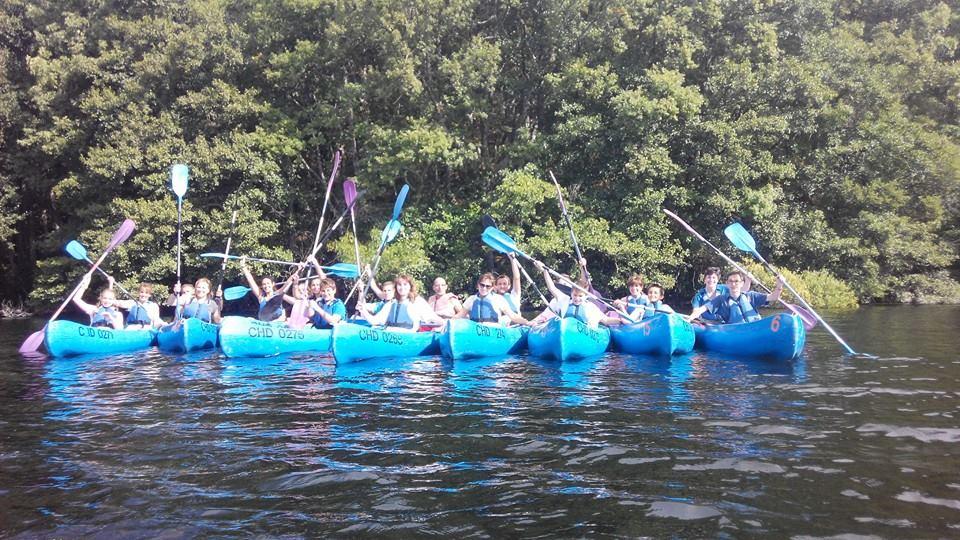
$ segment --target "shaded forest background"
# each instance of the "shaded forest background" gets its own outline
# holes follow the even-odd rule
[[[223,250],[233,209],[240,213],[232,251],[269,258],[301,257],[311,248],[334,152],[345,151],[341,177],[354,177],[365,194],[358,204],[358,230],[365,254],[373,252],[400,186],[410,184],[402,235],[386,252],[382,272],[410,271],[423,280],[443,273],[457,290],[466,290],[491,258],[479,241],[481,215],[490,213],[525,249],[566,271],[574,264],[548,170],[561,182],[598,288],[619,289],[633,271],[687,293],[695,288],[701,268],[721,262],[659,211],[670,207],[731,255],[735,250],[721,236],[722,227],[738,218],[753,232],[768,259],[784,268],[842,279],[861,301],[960,301],[957,254],[960,237],[960,14],[957,3],[916,0],[650,1],[520,0],[192,0],[5,0],[0,13],[0,298],[42,307],[60,298],[85,268],[63,256],[62,246],[76,237],[96,255],[125,216],[138,221],[137,233],[106,261],[110,270],[131,284],[143,280],[170,285],[175,276],[176,204],[169,187],[169,167],[180,161],[192,169],[184,204],[185,278],[214,274],[220,265],[197,254]],[[353,261],[352,235],[332,243],[322,259]],[[338,181],[331,206],[339,214],[344,198]]]

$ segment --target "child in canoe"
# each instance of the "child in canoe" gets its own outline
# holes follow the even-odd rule
[[[310,321],[314,328],[323,329],[329,329],[346,318],[347,314],[346,306],[341,299],[336,298],[336,284],[331,278],[323,278],[320,283],[320,290],[319,297],[310,301],[311,314]]]
[[[635,320],[648,319],[659,313],[674,313],[673,308],[663,302],[664,290],[663,286],[658,283],[651,283],[647,286],[646,293],[647,303],[639,305],[631,311],[627,313]]]
[[[197,280],[194,285],[194,297],[183,308],[181,315],[183,319],[196,318],[208,323],[219,324],[221,320],[221,315],[219,305],[214,299],[211,293],[211,283],[209,279],[204,277]]]
[[[90,284],[91,273],[86,273],[82,279],[76,293],[73,298],[73,303],[90,317],[90,326],[97,327],[106,327],[120,329],[124,329],[123,317],[116,303],[116,297],[112,288],[108,286],[101,290],[98,299],[98,303],[94,305],[83,301],[82,296]]]
[[[691,300],[692,307],[695,309],[707,304],[716,298],[726,293],[728,290],[726,286],[719,283],[721,275],[721,270],[717,267],[707,267],[703,276],[704,287],[698,290]],[[705,320],[717,320],[709,308],[701,314],[701,318]]]
[[[751,291],[743,291],[744,284],[746,279],[743,273],[739,271],[733,271],[727,275],[726,284],[728,291],[716,297],[708,303],[693,309],[690,318],[697,318],[709,310],[719,322],[728,324],[746,322],[751,322],[762,319],[757,309],[777,302],[781,296],[784,284],[781,276],[777,274],[777,281],[774,289],[769,295]]]
[[[628,313],[631,313],[638,308],[649,304],[648,296],[644,293],[644,285],[642,276],[638,274],[634,274],[628,279],[627,283],[629,294],[626,296],[613,302],[614,306]]]
[[[547,287],[554,299],[556,312],[565,318],[575,318],[592,328],[596,328],[601,324],[608,325],[617,325],[621,323],[619,317],[609,317],[595,305],[587,299],[587,293],[583,290],[589,288],[589,284],[585,279],[581,278],[576,285],[572,284],[571,291],[569,296],[561,292],[554,283],[553,279],[542,263],[536,260],[535,265],[543,274]]]
[[[469,318],[475,322],[486,324],[504,324],[510,322],[520,325],[529,325],[529,322],[511,309],[503,295],[494,292],[495,284],[493,273],[485,273],[477,280],[477,293],[468,298],[454,318]]]
[[[511,264],[512,277],[505,274],[497,277],[495,283],[495,292],[504,298],[510,310],[516,313],[520,313],[521,299],[521,288],[519,264],[514,253],[510,253],[507,255],[510,260]]]
[[[443,324],[443,319],[437,316],[423,298],[417,295],[416,285],[411,277],[405,274],[398,274],[394,280],[396,297],[385,304],[378,314],[370,315],[363,298],[359,298],[357,307],[360,315],[372,325],[381,325],[396,330],[418,331],[421,323],[430,323]]]
[[[138,289],[137,299],[117,300],[116,305],[121,308],[127,310],[126,325],[127,328],[157,328],[163,325],[163,321],[160,317],[159,305],[151,300],[153,289],[153,285],[146,283],[141,283]]]

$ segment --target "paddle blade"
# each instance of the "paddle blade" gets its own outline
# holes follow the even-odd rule
[[[724,229],[724,233],[734,246],[743,251],[756,254],[756,244],[754,239],[746,229],[739,222],[735,222]]]
[[[43,342],[45,335],[44,329],[47,327],[45,325],[44,328],[30,335],[23,343],[18,350],[21,353],[32,353],[37,351]]]
[[[200,254],[200,257],[215,258],[228,258],[229,256],[223,253],[213,252],[207,252],[209,253],[204,253]]]
[[[72,257],[78,260],[87,260],[87,251],[84,246],[77,241],[72,239],[65,247],[65,251]]]
[[[171,169],[171,185],[172,189],[178,198],[182,198],[187,191],[189,174],[189,169],[187,165],[183,164],[174,164]]]
[[[343,188],[345,200],[347,207],[352,206],[354,200],[356,200],[357,194],[357,190],[356,185],[353,179],[346,179],[343,184]]]
[[[513,239],[495,227],[490,226],[485,229],[482,235],[482,240],[490,247],[502,253],[520,253]]]
[[[324,267],[323,268],[328,274],[345,278],[356,278],[359,274],[359,270],[356,264],[342,263],[338,263]]]
[[[406,198],[409,191],[409,185],[405,184],[402,188],[398,196],[394,207],[392,216],[392,220],[396,221],[399,217],[401,213]]]
[[[815,316],[807,310],[801,306],[791,304],[784,302],[783,304],[791,311],[800,317],[806,330],[811,330],[816,326],[818,322]]]
[[[401,230],[402,226],[400,222],[396,220],[392,220],[388,222],[381,235],[381,245],[384,245],[394,240]]]
[[[272,317],[280,306],[282,305],[283,299],[283,294],[276,294],[266,301],[266,303],[259,309],[257,319],[268,322],[272,320]]]
[[[114,234],[106,248],[104,254],[110,251],[118,245],[128,239],[135,229],[136,225],[134,221],[130,219],[126,219]]]
[[[229,287],[223,291],[223,296],[225,300],[232,301],[242,298],[252,290],[247,287],[241,286],[232,286],[234,287]]]
[[[484,228],[492,227],[496,228],[497,226],[496,222],[493,217],[488,214],[484,214],[481,219],[481,223]]]

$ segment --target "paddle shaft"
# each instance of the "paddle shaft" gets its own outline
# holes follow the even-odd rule
[[[531,284],[541,299],[545,304],[549,310],[555,314],[555,315],[560,316],[554,308],[550,306],[550,302],[542,292],[529,274],[522,265],[518,265],[521,271],[530,284]]]
[[[338,150],[335,155],[334,164],[328,181],[324,201],[312,251],[315,254],[318,250],[318,246],[323,225],[325,214],[330,197],[333,183],[336,175],[338,171],[341,158],[341,154]]]
[[[780,278],[785,287],[799,300],[806,309],[810,311],[823,326],[850,354],[857,354],[838,334],[800,295],[782,276]],[[753,254],[763,263],[770,272],[779,275],[775,268],[769,263],[754,249]]]
[[[676,221],[695,237],[715,251],[721,258],[741,272],[745,274],[752,282],[764,290],[765,292],[770,293],[771,289],[766,286],[751,273],[746,269],[729,257],[722,251],[703,236],[676,214],[666,209],[662,209],[665,213]],[[803,313],[800,313],[797,307],[781,298],[778,301],[792,312],[807,320]],[[791,292],[796,296],[796,292],[790,287]]]
[[[353,236],[356,262],[358,269],[363,267],[360,256],[354,208],[351,206],[350,211],[351,225]],[[349,196],[355,199],[356,195],[356,190],[355,183],[347,181],[344,184],[345,196],[347,196],[349,191]],[[361,280],[359,273],[357,279],[357,284]],[[351,199],[348,203],[349,204],[353,203]],[[348,182],[349,182],[349,190],[348,188]]]
[[[217,285],[217,290],[221,289],[225,275],[225,271],[231,246],[232,236],[234,232],[237,213],[235,209],[232,213],[230,232],[228,236],[223,259],[221,266],[218,287]]]
[[[577,259],[577,264],[582,265],[583,258],[573,227],[562,196],[561,188],[552,171],[548,172],[557,190],[558,199],[562,213],[569,231],[570,235]],[[582,269],[584,272],[584,276],[588,283],[590,282],[590,277],[585,265]]]
[[[315,245],[310,257],[315,257],[317,253],[326,241],[339,226],[354,207],[357,201],[363,194],[363,192],[359,192],[354,200],[349,203],[344,211],[340,214],[338,218],[324,234],[320,237],[319,242]]]

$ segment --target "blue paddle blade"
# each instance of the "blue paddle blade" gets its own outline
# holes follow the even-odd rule
[[[189,174],[189,169],[187,165],[183,164],[174,164],[171,169],[171,185],[174,192],[178,198],[182,198],[187,191]]]
[[[223,253],[215,252],[206,252],[208,253],[203,253],[199,255],[200,257],[217,258],[234,258],[234,256],[230,256]]]
[[[409,191],[409,185],[405,184],[398,195],[393,211],[392,218],[394,221],[398,219],[401,213],[406,198]]]
[[[490,226],[485,229],[482,236],[485,242],[493,248],[504,253],[508,253],[512,252],[516,253],[520,253],[513,239],[495,227]]]
[[[323,268],[328,274],[346,278],[355,278],[359,275],[359,271],[357,265],[348,263],[337,263],[332,265],[323,267]]]
[[[734,246],[743,251],[754,253],[756,253],[756,245],[755,241],[748,231],[740,223],[735,222],[724,229],[724,233]]]
[[[388,243],[393,241],[402,229],[402,225],[399,221],[395,220],[391,220],[385,228],[381,238],[384,244]]]
[[[223,291],[223,296],[225,300],[231,301],[236,300],[242,298],[248,294],[251,289],[247,287],[241,286],[232,286],[234,287],[229,287]]]
[[[65,251],[72,257],[78,260],[86,260],[88,255],[86,250],[82,244],[75,240],[71,240],[65,247]]]

